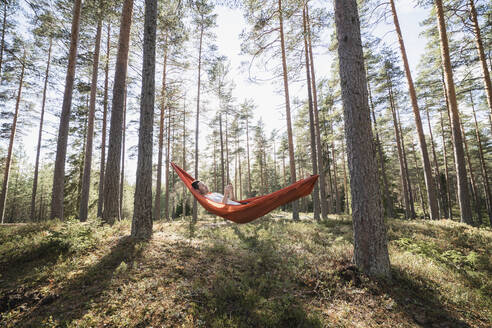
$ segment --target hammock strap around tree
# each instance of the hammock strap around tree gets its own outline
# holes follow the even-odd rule
[[[248,223],[268,213],[278,207],[308,195],[311,193],[318,178],[318,175],[313,175],[308,178],[298,181],[284,188],[267,195],[260,196],[247,199],[240,201],[241,205],[229,205],[215,202],[200,194],[200,192],[192,187],[192,182],[196,180],[190,175],[174,163],[170,163],[180,178],[196,199],[207,211],[211,213],[232,221],[236,223]]]

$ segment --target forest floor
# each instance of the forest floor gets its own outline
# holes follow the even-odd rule
[[[353,247],[352,225],[348,217],[334,216],[318,224],[301,214],[301,222],[293,222],[288,213],[276,212],[249,224],[238,225],[211,217],[203,218],[193,227],[188,221],[155,222],[153,238],[146,242],[134,242],[129,237],[130,221],[122,221],[109,228],[94,220],[85,223],[52,221],[38,224],[17,224],[0,226],[0,327],[370,327],[492,327],[492,229],[477,228],[450,221],[413,221],[391,220],[387,222],[392,275],[391,281],[372,280],[357,271],[351,263]]]

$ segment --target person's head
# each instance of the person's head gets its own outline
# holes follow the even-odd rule
[[[196,180],[191,184],[193,188],[197,190],[203,195],[207,194],[209,191],[207,186],[202,182],[198,180]]]

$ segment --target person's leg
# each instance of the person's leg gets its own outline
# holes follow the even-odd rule
[[[230,191],[229,198],[232,200],[237,202],[237,199],[236,199],[234,190],[232,185],[230,185],[231,187],[230,186]]]

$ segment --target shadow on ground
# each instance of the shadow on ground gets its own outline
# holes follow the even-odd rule
[[[102,295],[105,289],[109,287],[114,272],[122,262],[130,263],[139,257],[146,244],[133,241],[130,237],[123,237],[118,242],[98,263],[86,269],[83,273],[68,281],[66,285],[59,290],[55,290],[52,294],[40,300],[34,308],[29,313],[24,316],[24,319],[17,323],[15,327],[32,327],[39,326],[44,322],[52,320],[58,321],[62,326],[75,320],[82,317],[88,311],[90,302]]]
[[[198,250],[191,248],[174,248],[178,252],[182,252],[183,256],[198,257],[209,260],[207,265],[198,266],[188,266],[183,262],[184,269],[181,273],[183,278],[188,282],[179,293],[187,300],[189,307],[188,311],[193,315],[195,325],[201,325],[219,327],[323,327],[317,313],[306,311],[299,297],[295,268],[293,263],[299,259],[293,258],[287,261],[280,253],[272,240],[258,238],[258,232],[265,228],[265,224],[257,224],[250,233],[244,234],[238,226],[233,226],[233,231],[240,241],[239,248],[232,248],[219,241],[208,247]]]

